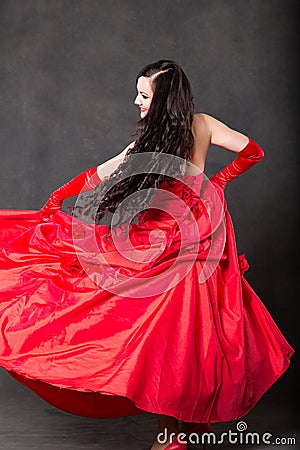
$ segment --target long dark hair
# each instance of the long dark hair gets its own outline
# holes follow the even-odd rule
[[[153,197],[153,188],[157,188],[165,181],[170,179],[170,174],[174,177],[183,171],[178,157],[178,165],[173,158],[157,158],[152,154],[144,163],[137,167],[137,162],[131,155],[148,152],[163,153],[177,156],[185,160],[189,160],[194,141],[192,130],[194,107],[192,92],[189,80],[182,69],[176,62],[169,60],[160,60],[142,68],[137,75],[136,83],[140,77],[152,77],[153,96],[147,115],[139,120],[133,136],[136,137],[134,146],[128,150],[124,160],[113,173],[96,188],[92,196],[93,206],[99,205],[92,219],[97,225],[107,212],[114,212],[125,198],[134,193],[134,197],[131,202],[126,202],[126,207],[118,209],[118,220],[114,219],[115,225],[132,220],[138,211],[147,209]],[[134,170],[139,172],[133,176]]]

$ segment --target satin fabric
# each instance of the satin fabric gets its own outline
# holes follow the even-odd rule
[[[282,334],[264,305],[243,275],[249,266],[244,254],[238,256],[232,222],[226,206],[223,189],[216,184],[212,190],[201,174],[161,186],[161,194],[154,199],[152,208],[140,214],[138,223],[129,226],[130,242],[125,239],[124,226],[118,227],[114,237],[106,225],[89,225],[60,211],[47,223],[41,222],[39,210],[0,210],[0,331],[0,365],[16,379],[51,404],[69,413],[96,418],[118,417],[149,412],[173,416],[180,420],[196,422],[220,422],[238,419],[251,410],[264,393],[287,369],[294,351]],[[208,271],[201,281],[206,264]],[[137,251],[138,258],[130,258]]]

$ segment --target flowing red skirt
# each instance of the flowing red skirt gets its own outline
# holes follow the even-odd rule
[[[238,256],[232,223],[225,201],[219,193],[224,210],[224,218],[213,221],[207,210],[215,208],[212,201],[190,193],[179,182],[165,192],[174,193],[172,215],[163,211],[159,199],[154,208],[140,215],[139,224],[132,224],[129,230],[130,242],[121,226],[114,237],[106,225],[91,226],[60,211],[48,222],[41,222],[38,211],[0,210],[0,365],[17,380],[54,406],[77,415],[102,418],[126,416],[148,412],[173,416],[180,420],[198,422],[218,422],[235,420],[249,412],[265,392],[288,368],[294,350],[285,339],[267,310],[243,275],[248,266],[244,255]]]

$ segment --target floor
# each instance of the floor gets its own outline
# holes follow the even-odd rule
[[[0,450],[30,450],[34,449],[45,450],[149,450],[155,437],[157,429],[157,416],[150,413],[126,417],[107,419],[92,419],[72,415],[59,410],[45,402],[28,389],[10,377],[4,370],[0,368]],[[255,445],[225,442],[221,444],[211,444],[206,448],[226,450],[259,448],[264,449],[276,448],[276,450],[299,449],[300,436],[298,411],[290,406],[291,402],[289,397],[283,394],[275,384],[264,396],[251,412],[239,420],[227,423],[212,424],[217,441],[221,439],[221,433],[238,431],[236,427],[239,421],[245,422],[248,432],[258,433],[257,439],[261,440],[264,433],[271,432],[270,443],[277,437],[284,438],[295,438],[297,443],[293,445],[268,445],[262,443]],[[200,446],[190,445],[190,450],[197,450]]]

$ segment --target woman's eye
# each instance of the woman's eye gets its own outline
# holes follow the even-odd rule
[[[147,99],[148,97],[144,95],[142,95],[143,99]]]

